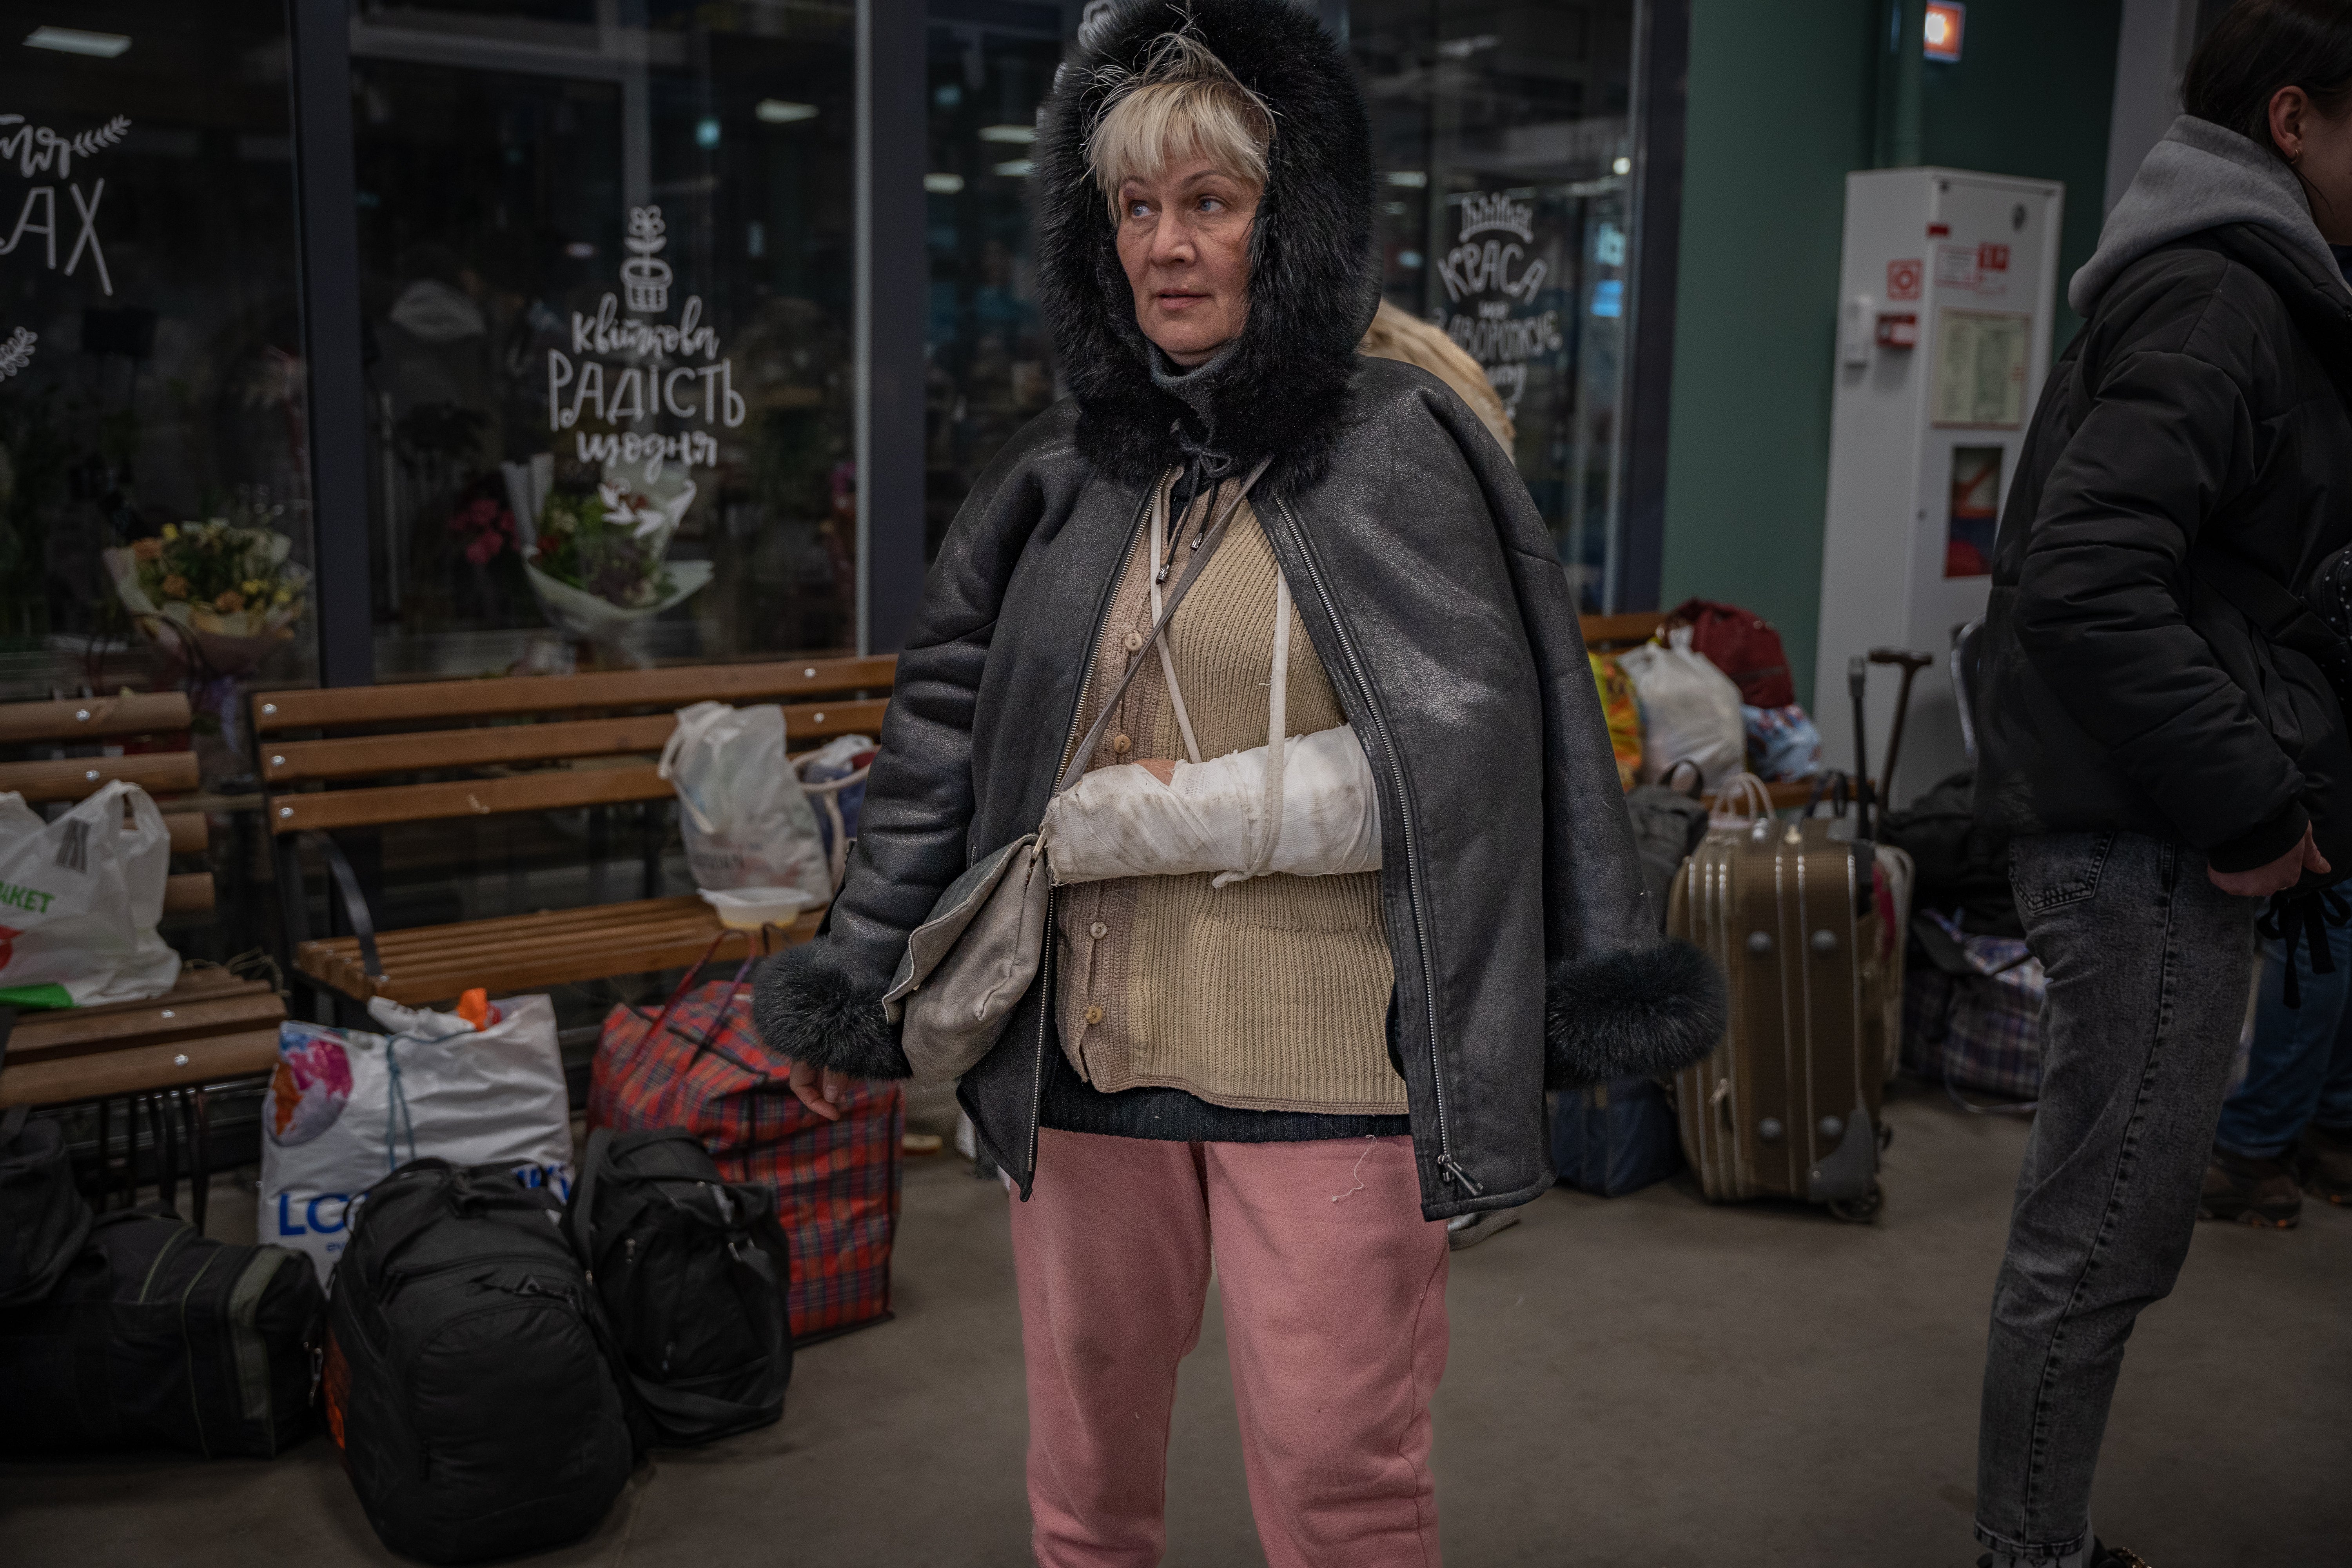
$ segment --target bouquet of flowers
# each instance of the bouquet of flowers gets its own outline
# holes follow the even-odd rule
[[[667,562],[668,544],[696,493],[691,481],[680,483],[665,498],[632,489],[625,479],[604,479],[590,495],[549,490],[539,507],[534,538],[526,559],[527,574],[551,622],[572,635],[596,639],[613,638],[634,622],[661,613],[709,584],[712,569],[710,562]]]
[[[222,675],[249,674],[272,652],[289,640],[307,606],[309,574],[289,559],[291,539],[270,529],[236,525],[217,517],[208,521],[165,525],[159,534],[103,553],[121,601],[147,635],[182,663]]]

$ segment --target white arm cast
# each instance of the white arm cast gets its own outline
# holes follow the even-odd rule
[[[1266,749],[1261,746],[1200,763],[1175,763],[1171,783],[1163,784],[1142,767],[1130,764],[1097,769],[1053,801],[1045,816],[1044,832],[1054,880],[1062,884],[1139,876],[1247,872],[1264,831]],[[1344,725],[1286,742],[1280,804],[1282,826],[1267,872],[1303,876],[1336,875],[1379,869],[1381,857],[1377,786],[1354,730]]]

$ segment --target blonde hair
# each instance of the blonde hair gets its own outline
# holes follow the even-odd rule
[[[1153,42],[1139,69],[1112,64],[1099,68],[1096,80],[1110,88],[1087,142],[1087,164],[1117,220],[1118,186],[1128,179],[1156,179],[1171,161],[1199,156],[1229,176],[1262,191],[1266,180],[1275,118],[1263,99],[1244,85],[1207,46],[1187,29],[1167,32]]]

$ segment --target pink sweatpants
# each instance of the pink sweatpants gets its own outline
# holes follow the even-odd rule
[[[1447,1356],[1445,1226],[1423,1220],[1409,1138],[1259,1144],[1163,1142],[1045,1130],[1031,1202],[1012,1204],[1012,1229],[1022,1310],[1031,1431],[1027,1468],[1036,1561],[1044,1568],[1156,1565],[1163,1554],[1166,1458],[1178,1363],[1197,1343],[1213,1257],[1220,1287],[1252,1510],[1269,1568],[1431,1568],[1439,1562],[1428,1406]]]

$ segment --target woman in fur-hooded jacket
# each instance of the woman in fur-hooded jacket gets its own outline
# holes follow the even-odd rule
[[[1263,0],[1136,0],[1081,45],[1044,111],[1034,153],[1038,283],[1071,395],[1018,433],[979,480],[941,546],[898,671],[849,872],[822,936],[770,962],[759,981],[758,1020],[820,1114],[832,1079],[909,1074],[882,1001],[913,931],[968,866],[1041,826],[1070,750],[1113,707],[1073,800],[1192,788],[1226,765],[1263,764],[1277,721],[1297,779],[1308,743],[1350,733],[1324,819],[1367,822],[1370,853],[1269,871],[1260,817],[1236,816],[1224,870],[1056,879],[1045,967],[1002,1037],[959,1088],[982,1145],[1018,1186],[1013,1223],[1030,1364],[1033,1499],[1041,1561],[1152,1561],[1173,1369],[1198,1325],[1213,1231],[1260,1531],[1274,1563],[1420,1561],[1433,1549],[1425,1405],[1444,1354],[1444,1219],[1527,1203],[1549,1186],[1543,1089],[1680,1067],[1713,1047],[1723,1022],[1719,981],[1696,950],[1664,942],[1644,887],[1565,574],[1510,457],[1436,376],[1356,352],[1378,303],[1368,121],[1347,63],[1310,16]],[[1231,521],[1161,640],[1150,639],[1157,592],[1174,588],[1218,514]]]

